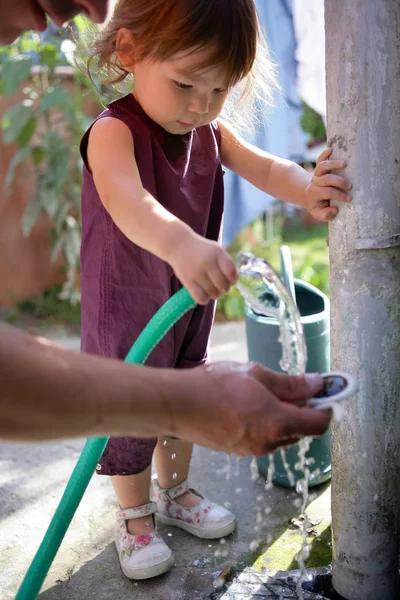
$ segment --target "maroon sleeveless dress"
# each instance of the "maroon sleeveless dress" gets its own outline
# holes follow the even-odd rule
[[[182,287],[168,264],[127,239],[115,224],[101,202],[87,163],[87,148],[90,132],[90,128],[81,141],[83,164],[81,274],[82,304],[81,347],[82,351],[109,357],[123,359],[149,320],[166,301]],[[135,156],[143,185],[164,207],[183,221],[199,234],[211,240],[219,240],[223,209],[223,173],[219,154],[220,133],[216,123],[201,127],[184,135],[171,135],[148,117],[137,102],[132,93],[112,103],[98,118],[109,117],[118,118],[128,126],[134,138]],[[191,368],[204,363],[207,358],[207,347],[216,304],[210,301],[206,306],[199,306],[185,314],[153,351],[146,364],[157,367]],[[98,474],[115,475],[127,475],[139,473],[150,466],[156,439],[145,439],[112,437],[109,442],[97,470]]]

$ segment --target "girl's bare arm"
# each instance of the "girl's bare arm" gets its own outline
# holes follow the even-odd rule
[[[115,223],[128,239],[162,259],[168,261],[169,254],[178,240],[196,235],[191,228],[168,211],[143,187],[135,158],[133,137],[128,127],[121,121],[112,117],[106,117],[95,122],[90,133],[88,148],[88,161],[100,199]]]
[[[342,161],[328,161],[331,152],[329,149],[322,153],[320,162],[313,175],[295,163],[272,155],[243,140],[230,125],[220,119],[219,124],[221,132],[221,158],[224,165],[263,191],[284,201],[299,205],[312,211],[317,210],[315,216],[324,220],[328,220],[336,214],[337,208],[329,208],[329,200],[336,200],[347,203],[350,199],[346,193],[352,187],[346,179],[336,174],[331,173],[332,170],[343,168],[346,164]]]

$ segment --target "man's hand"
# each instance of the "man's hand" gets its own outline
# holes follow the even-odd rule
[[[243,455],[259,456],[270,452],[281,446],[296,443],[301,437],[320,435],[327,429],[331,416],[330,411],[318,411],[304,406],[305,401],[321,389],[323,381],[321,376],[308,374],[301,377],[290,376],[267,369],[256,363],[243,364],[231,362],[221,362],[190,370],[184,373],[180,372],[179,384],[180,390],[175,399],[180,405],[180,410],[174,403],[168,407],[171,418],[170,434],[216,450]],[[188,388],[192,390],[190,398],[186,398]]]

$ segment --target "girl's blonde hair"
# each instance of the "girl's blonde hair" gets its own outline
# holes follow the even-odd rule
[[[181,51],[196,51],[207,47],[212,51],[207,54],[207,64],[198,64],[199,69],[217,66],[223,66],[227,77],[226,85],[234,91],[227,103],[227,114],[242,126],[249,121],[249,105],[254,105],[254,100],[261,97],[271,104],[273,89],[276,84],[273,65],[268,56],[268,51],[259,22],[254,0],[118,0],[110,18],[95,39],[86,68],[91,78],[93,60],[96,64],[96,76],[106,85],[116,86],[128,80],[132,74],[122,66],[117,53],[117,32],[125,27],[132,35],[135,62],[145,59],[166,60]]]

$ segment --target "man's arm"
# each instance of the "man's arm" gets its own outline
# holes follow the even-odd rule
[[[0,324],[0,438],[29,441],[85,436],[122,435],[156,436],[162,431],[169,431],[168,414],[164,405],[163,395],[155,383],[157,379],[153,369],[137,365],[128,365],[123,362],[69,351],[55,346],[43,338],[36,338],[7,325]]]
[[[328,426],[331,412],[314,410],[303,406],[304,402],[322,388],[322,376],[292,377],[266,369],[256,364],[218,363],[186,370],[152,368],[60,349],[42,338],[35,338],[9,326],[0,324],[0,438],[17,441],[35,441],[84,436],[131,435],[142,437],[157,437],[162,434],[176,436],[212,449],[241,454],[263,455],[281,445],[295,442],[302,435],[321,435]]]

